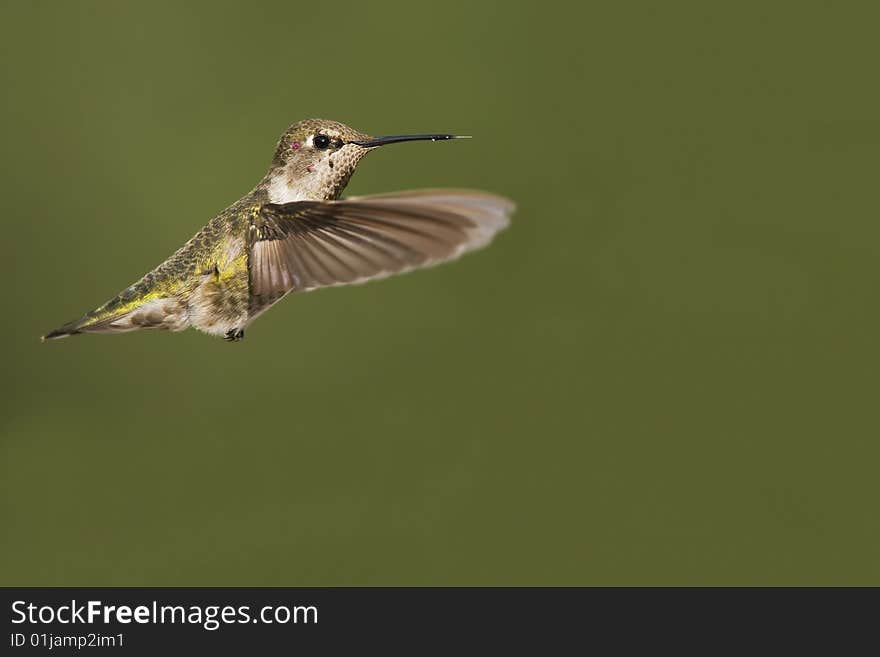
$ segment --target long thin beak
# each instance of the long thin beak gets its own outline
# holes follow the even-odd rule
[[[422,140],[432,140],[430,141],[470,138],[470,136],[445,134],[418,134],[416,135],[395,135],[376,137],[366,140],[349,142],[354,144],[369,148],[381,146],[393,143]]]

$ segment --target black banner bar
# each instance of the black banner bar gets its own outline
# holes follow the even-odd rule
[[[308,588],[102,589],[78,588],[36,589],[5,588],[2,593],[6,631],[2,655],[78,652],[101,648],[101,653],[170,654],[215,651],[262,654],[266,650],[333,655],[340,651],[389,649],[416,654],[440,648],[456,655],[514,649],[537,654],[566,654],[603,648],[603,653],[690,646],[713,650],[722,647],[789,649],[801,643],[814,649],[824,643],[835,651],[864,634],[863,648],[876,643],[872,630],[879,596],[875,589],[595,589],[573,588]]]

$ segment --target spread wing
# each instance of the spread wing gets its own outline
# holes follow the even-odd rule
[[[262,308],[289,292],[306,291],[321,287],[364,282],[454,259],[463,253],[486,245],[498,231],[506,226],[514,204],[506,198],[482,192],[463,190],[421,190],[324,202],[305,201],[279,205],[264,205],[251,226],[249,268],[253,309]]]

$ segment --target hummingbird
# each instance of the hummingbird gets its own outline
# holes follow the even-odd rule
[[[508,198],[481,191],[458,189],[428,189],[340,198],[363,155],[386,145],[411,141],[459,139],[463,136],[448,134],[414,134],[373,137],[332,120],[308,119],[293,124],[280,137],[269,170],[252,191],[217,215],[170,257],[103,305],[43,336],[43,341],[86,333],[114,333],[145,329],[185,330],[188,326],[230,341],[241,341],[249,324],[289,293],[304,292],[324,287],[360,283],[448,261],[488,244],[497,232],[506,227],[515,206]]]

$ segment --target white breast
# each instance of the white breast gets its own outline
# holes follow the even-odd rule
[[[284,172],[271,177],[267,191],[269,200],[273,204],[283,204],[306,200],[309,200],[309,196],[302,187],[292,187],[288,182],[288,177]]]

